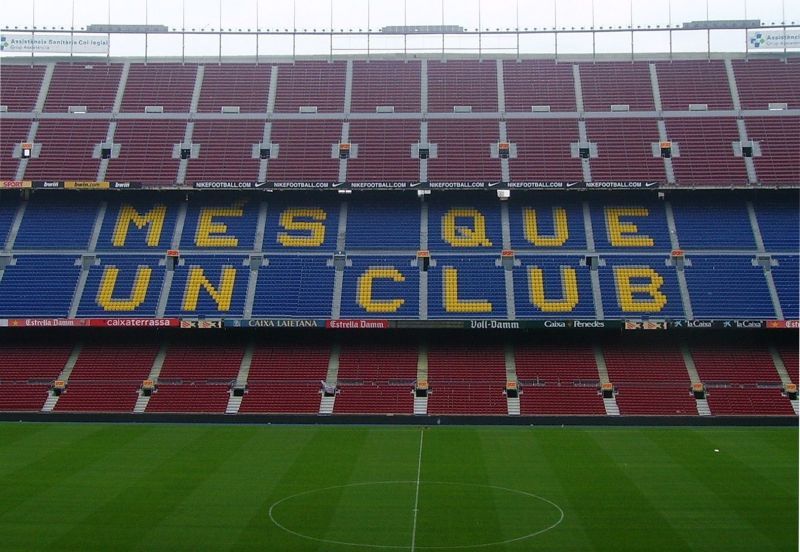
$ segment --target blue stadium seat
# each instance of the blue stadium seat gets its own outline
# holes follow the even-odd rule
[[[161,258],[156,256],[109,256],[98,257],[98,263],[90,268],[78,310],[77,317],[155,317],[165,271]],[[105,286],[100,287],[106,273]],[[140,271],[143,267],[150,271]]]
[[[0,249],[3,249],[6,243],[9,231],[12,225],[18,206],[18,202],[4,199],[0,203]]]
[[[136,195],[127,197],[125,201],[113,201],[108,204],[97,245],[97,251],[165,251],[170,248],[174,232],[179,204],[161,196],[140,197]],[[158,232],[154,228],[159,222],[162,229]],[[163,224],[159,221],[163,213]]]
[[[699,195],[692,202],[685,200],[672,203],[679,245],[684,249],[755,249],[755,242],[745,202],[737,200],[709,200],[707,196]]]
[[[800,252],[800,211],[798,207],[798,198],[796,194],[786,197],[787,202],[767,201],[755,202],[755,208],[759,227],[766,251],[771,252]]]
[[[420,243],[420,209],[419,200],[406,194],[392,194],[383,196],[380,201],[352,201],[348,203],[346,249],[351,250],[357,249],[380,250],[418,250]]]
[[[352,265],[345,268],[344,273],[341,312],[341,318],[417,318],[419,313],[419,268],[411,265],[412,257],[369,257],[352,257],[350,261]]]
[[[259,269],[257,290],[253,307],[253,317],[300,318],[327,318],[331,316],[334,275],[334,268],[327,266],[330,256],[268,256],[268,266],[263,266]]]
[[[690,256],[691,266],[687,266],[685,270],[688,289],[695,318],[768,319],[776,318],[762,266],[753,266],[753,256]]]
[[[86,250],[98,212],[98,202],[91,196],[86,197],[82,196],[76,197],[39,197],[28,202],[14,246],[15,249],[48,249],[52,250],[65,249]]]
[[[800,315],[798,305],[798,282],[800,282],[800,271],[799,267],[800,259],[798,256],[776,256],[772,258],[779,263],[777,266],[772,266],[771,270],[779,298],[784,318],[796,320],[800,319]]]
[[[181,239],[181,249],[200,249],[253,250],[259,203],[250,197],[230,195],[229,196],[192,199],[189,203]]]
[[[496,264],[500,257],[493,256],[433,256],[437,266],[431,266],[428,277],[428,318],[476,318],[503,319],[507,316],[504,269]],[[456,279],[457,289],[450,286],[447,301],[445,297],[445,280],[448,276]],[[449,302],[450,310],[446,309]]]
[[[208,255],[204,256],[190,256],[182,258],[182,265],[176,267],[167,304],[166,316],[197,317],[225,317],[242,318],[250,270],[245,264],[246,256],[222,255],[215,256]],[[201,274],[197,269],[202,269],[202,273],[215,291],[217,299],[202,283],[195,296],[192,286],[187,286],[191,273],[200,278]],[[225,275],[229,284],[232,280],[232,289],[229,294],[224,293]]]
[[[586,241],[582,205],[576,201],[566,199],[561,201],[538,197],[534,194],[521,195],[522,199],[516,200],[517,194],[513,194],[509,207],[510,228],[512,248],[518,251],[530,249],[586,250]],[[556,219],[560,217],[558,208],[563,209],[567,224],[567,232],[563,237],[556,229]],[[539,246],[531,241],[534,236],[542,239]],[[566,240],[560,243],[564,236]]]
[[[5,317],[67,317],[74,292],[80,273],[80,260],[74,255],[66,256],[19,256],[14,259],[15,264],[6,267],[0,282],[0,313]]]
[[[617,252],[644,250],[669,252],[671,248],[664,203],[646,202],[633,198],[625,201],[593,201],[591,205],[591,216],[595,246],[598,251],[612,251]]]
[[[519,256],[521,266],[514,269],[514,280],[516,315],[517,319],[595,318],[595,311],[591,287],[590,272],[588,268],[580,265],[580,258],[564,256]],[[531,268],[539,268],[542,272],[544,296],[546,302],[536,306],[534,302],[530,272]],[[562,275],[563,268],[574,270],[577,287],[577,304],[573,299],[562,287],[570,277]]]
[[[338,201],[325,200],[324,196],[299,197],[295,196],[289,198],[279,198],[268,203],[266,226],[263,245],[264,252],[318,252],[323,251],[332,252],[336,249],[340,205]]]
[[[605,319],[676,319],[685,318],[675,267],[665,265],[667,258],[656,256],[602,256],[605,265],[598,268]],[[633,287],[629,296],[620,284],[629,281]],[[652,279],[658,277],[663,280],[652,293],[647,288],[658,283]]]

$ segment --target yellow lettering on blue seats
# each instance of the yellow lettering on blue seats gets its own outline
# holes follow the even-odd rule
[[[113,297],[119,272],[119,269],[115,266],[106,266],[103,272],[97,294],[96,303],[106,311],[127,312],[133,311],[141,305],[145,300],[151,278],[152,268],[145,266],[139,266],[129,296],[124,299],[114,299]]]
[[[552,236],[544,236],[539,234],[536,210],[528,207],[523,208],[523,226],[525,239],[532,244],[541,247],[560,247],[569,239],[569,231],[567,221],[567,214],[565,208],[557,207],[553,207],[554,233]]]
[[[492,242],[487,238],[486,231],[486,224],[485,217],[477,210],[473,208],[453,208],[446,212],[442,219],[442,239],[454,247],[492,247]],[[457,225],[458,219],[470,219],[469,225],[465,226],[461,226]]]
[[[286,232],[280,232],[277,237],[277,242],[286,247],[320,247],[324,242],[326,229],[323,223],[327,218],[327,214],[322,208],[288,208],[281,213],[279,222],[281,227],[288,231],[296,230],[308,232],[308,235],[292,235]],[[299,219],[311,219],[309,220],[295,220]]]
[[[444,267],[443,270],[444,289],[443,294],[444,303],[446,312],[461,313],[491,313],[493,308],[491,302],[484,300],[463,300],[459,298],[458,285],[458,272],[456,268],[450,267]]]
[[[190,267],[188,275],[185,290],[182,302],[182,310],[191,312],[196,310],[201,286],[207,292],[216,303],[219,311],[228,311],[230,308],[236,275],[236,269],[232,267],[222,267],[219,287],[215,287],[209,280],[201,267]]]
[[[205,207],[201,209],[196,230],[195,244],[199,247],[238,247],[238,238],[234,236],[225,235],[228,229],[227,224],[222,222],[214,221],[214,217],[244,217],[244,201],[240,201],[231,205],[231,207]]]
[[[529,289],[529,295],[532,304],[537,307],[543,312],[572,312],[579,302],[579,297],[576,272],[572,267],[563,266],[560,270],[561,276],[561,284],[562,292],[561,299],[555,300],[546,298],[545,295],[543,269],[536,267],[528,267]]]
[[[400,298],[385,300],[380,300],[374,299],[372,295],[373,281],[377,279],[387,279],[396,282],[405,282],[405,276],[393,267],[370,267],[358,278],[357,285],[357,304],[368,312],[373,313],[395,313],[405,303],[404,299]]]
[[[155,206],[144,214],[140,214],[133,206],[127,204],[123,204],[120,209],[114,229],[112,237],[112,245],[115,247],[124,247],[126,240],[130,224],[132,223],[140,230],[149,225],[146,238],[146,244],[150,247],[157,247],[159,244],[167,209],[165,205],[160,204]]]
[[[614,267],[614,274],[616,286],[618,303],[623,312],[660,312],[667,303],[667,297],[659,290],[664,282],[663,277],[650,267],[627,266],[629,267]],[[648,279],[647,283],[632,283],[633,278],[640,279]],[[635,298],[633,294],[647,294],[649,298]]]
[[[606,225],[608,237],[610,244],[616,247],[652,247],[655,241],[650,237],[646,235],[638,235],[638,228],[635,223],[620,221],[621,217],[649,217],[649,209],[641,207],[605,207],[605,213]]]

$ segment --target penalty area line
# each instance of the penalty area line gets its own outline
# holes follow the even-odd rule
[[[416,535],[418,512],[420,481],[424,434],[424,430],[420,429],[420,436],[419,451],[416,482],[415,499],[413,514],[413,521],[411,543],[411,552],[414,552],[416,547]]]

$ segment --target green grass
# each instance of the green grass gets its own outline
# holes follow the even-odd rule
[[[207,425],[0,424],[0,550],[254,550],[285,551],[412,550],[422,550],[506,541],[541,531],[564,519],[547,531],[523,540],[475,549],[491,551],[649,550],[796,551],[798,547],[798,430],[791,428],[539,428],[436,427],[424,430],[420,483],[417,487],[421,428],[236,426]],[[337,544],[332,541],[397,547],[379,548]],[[299,537],[275,524],[319,540]],[[418,496],[416,526],[413,510]]]

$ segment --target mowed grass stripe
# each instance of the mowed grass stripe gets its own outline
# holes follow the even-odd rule
[[[683,494],[693,494],[697,501],[701,493],[705,494],[699,502],[706,512],[704,524],[693,524],[699,531],[689,533],[689,538],[706,539],[709,530],[713,530],[718,541],[730,550],[781,550],[786,541],[783,531],[787,530],[782,520],[783,512],[797,510],[796,481],[787,480],[785,476],[780,483],[764,474],[765,467],[754,461],[749,445],[744,445],[736,432],[709,437],[701,432],[688,432],[677,439],[675,435],[655,434],[647,437],[670,459],[672,464],[681,467],[682,477],[673,478],[673,485],[682,487]],[[677,500],[674,511],[681,512],[686,505]],[[770,497],[769,501],[756,500],[758,496]],[[783,472],[772,468],[766,468],[770,472]],[[793,461],[790,454],[786,459],[787,463]],[[786,486],[794,484],[794,491]],[[797,466],[796,453],[793,459]],[[761,458],[768,459],[762,452]]]
[[[420,549],[429,546],[447,546],[457,544],[474,544],[508,540],[496,506],[495,495],[498,491],[507,499],[507,493],[486,487],[437,486],[423,484],[421,488],[417,532],[417,544]],[[485,463],[485,451],[482,446],[479,429],[463,428],[456,431],[427,430],[422,472],[422,482],[446,482],[489,485],[495,485]],[[493,454],[502,454],[502,451],[493,451]],[[480,507],[475,503],[480,499]]]
[[[298,502],[281,513],[294,515],[297,526],[310,528],[326,539],[355,541],[370,531],[385,542],[401,542],[409,551],[420,428],[309,427],[67,424],[0,424],[0,541],[2,550],[221,550],[328,551],[369,550],[305,540],[279,529],[266,515],[271,504],[294,493],[331,486],[345,486],[306,504]],[[494,551],[639,550],[668,551],[797,550],[797,513],[798,461],[796,428],[479,428],[435,427],[425,430],[418,537],[448,545],[513,537],[522,518],[553,515],[504,492],[468,485],[486,485],[518,489],[545,497],[562,506],[567,516],[561,526],[528,540],[485,549]],[[407,480],[407,484],[358,492],[352,483]],[[449,489],[424,482],[449,481],[458,484]],[[309,519],[307,505],[318,503],[316,513]]]

